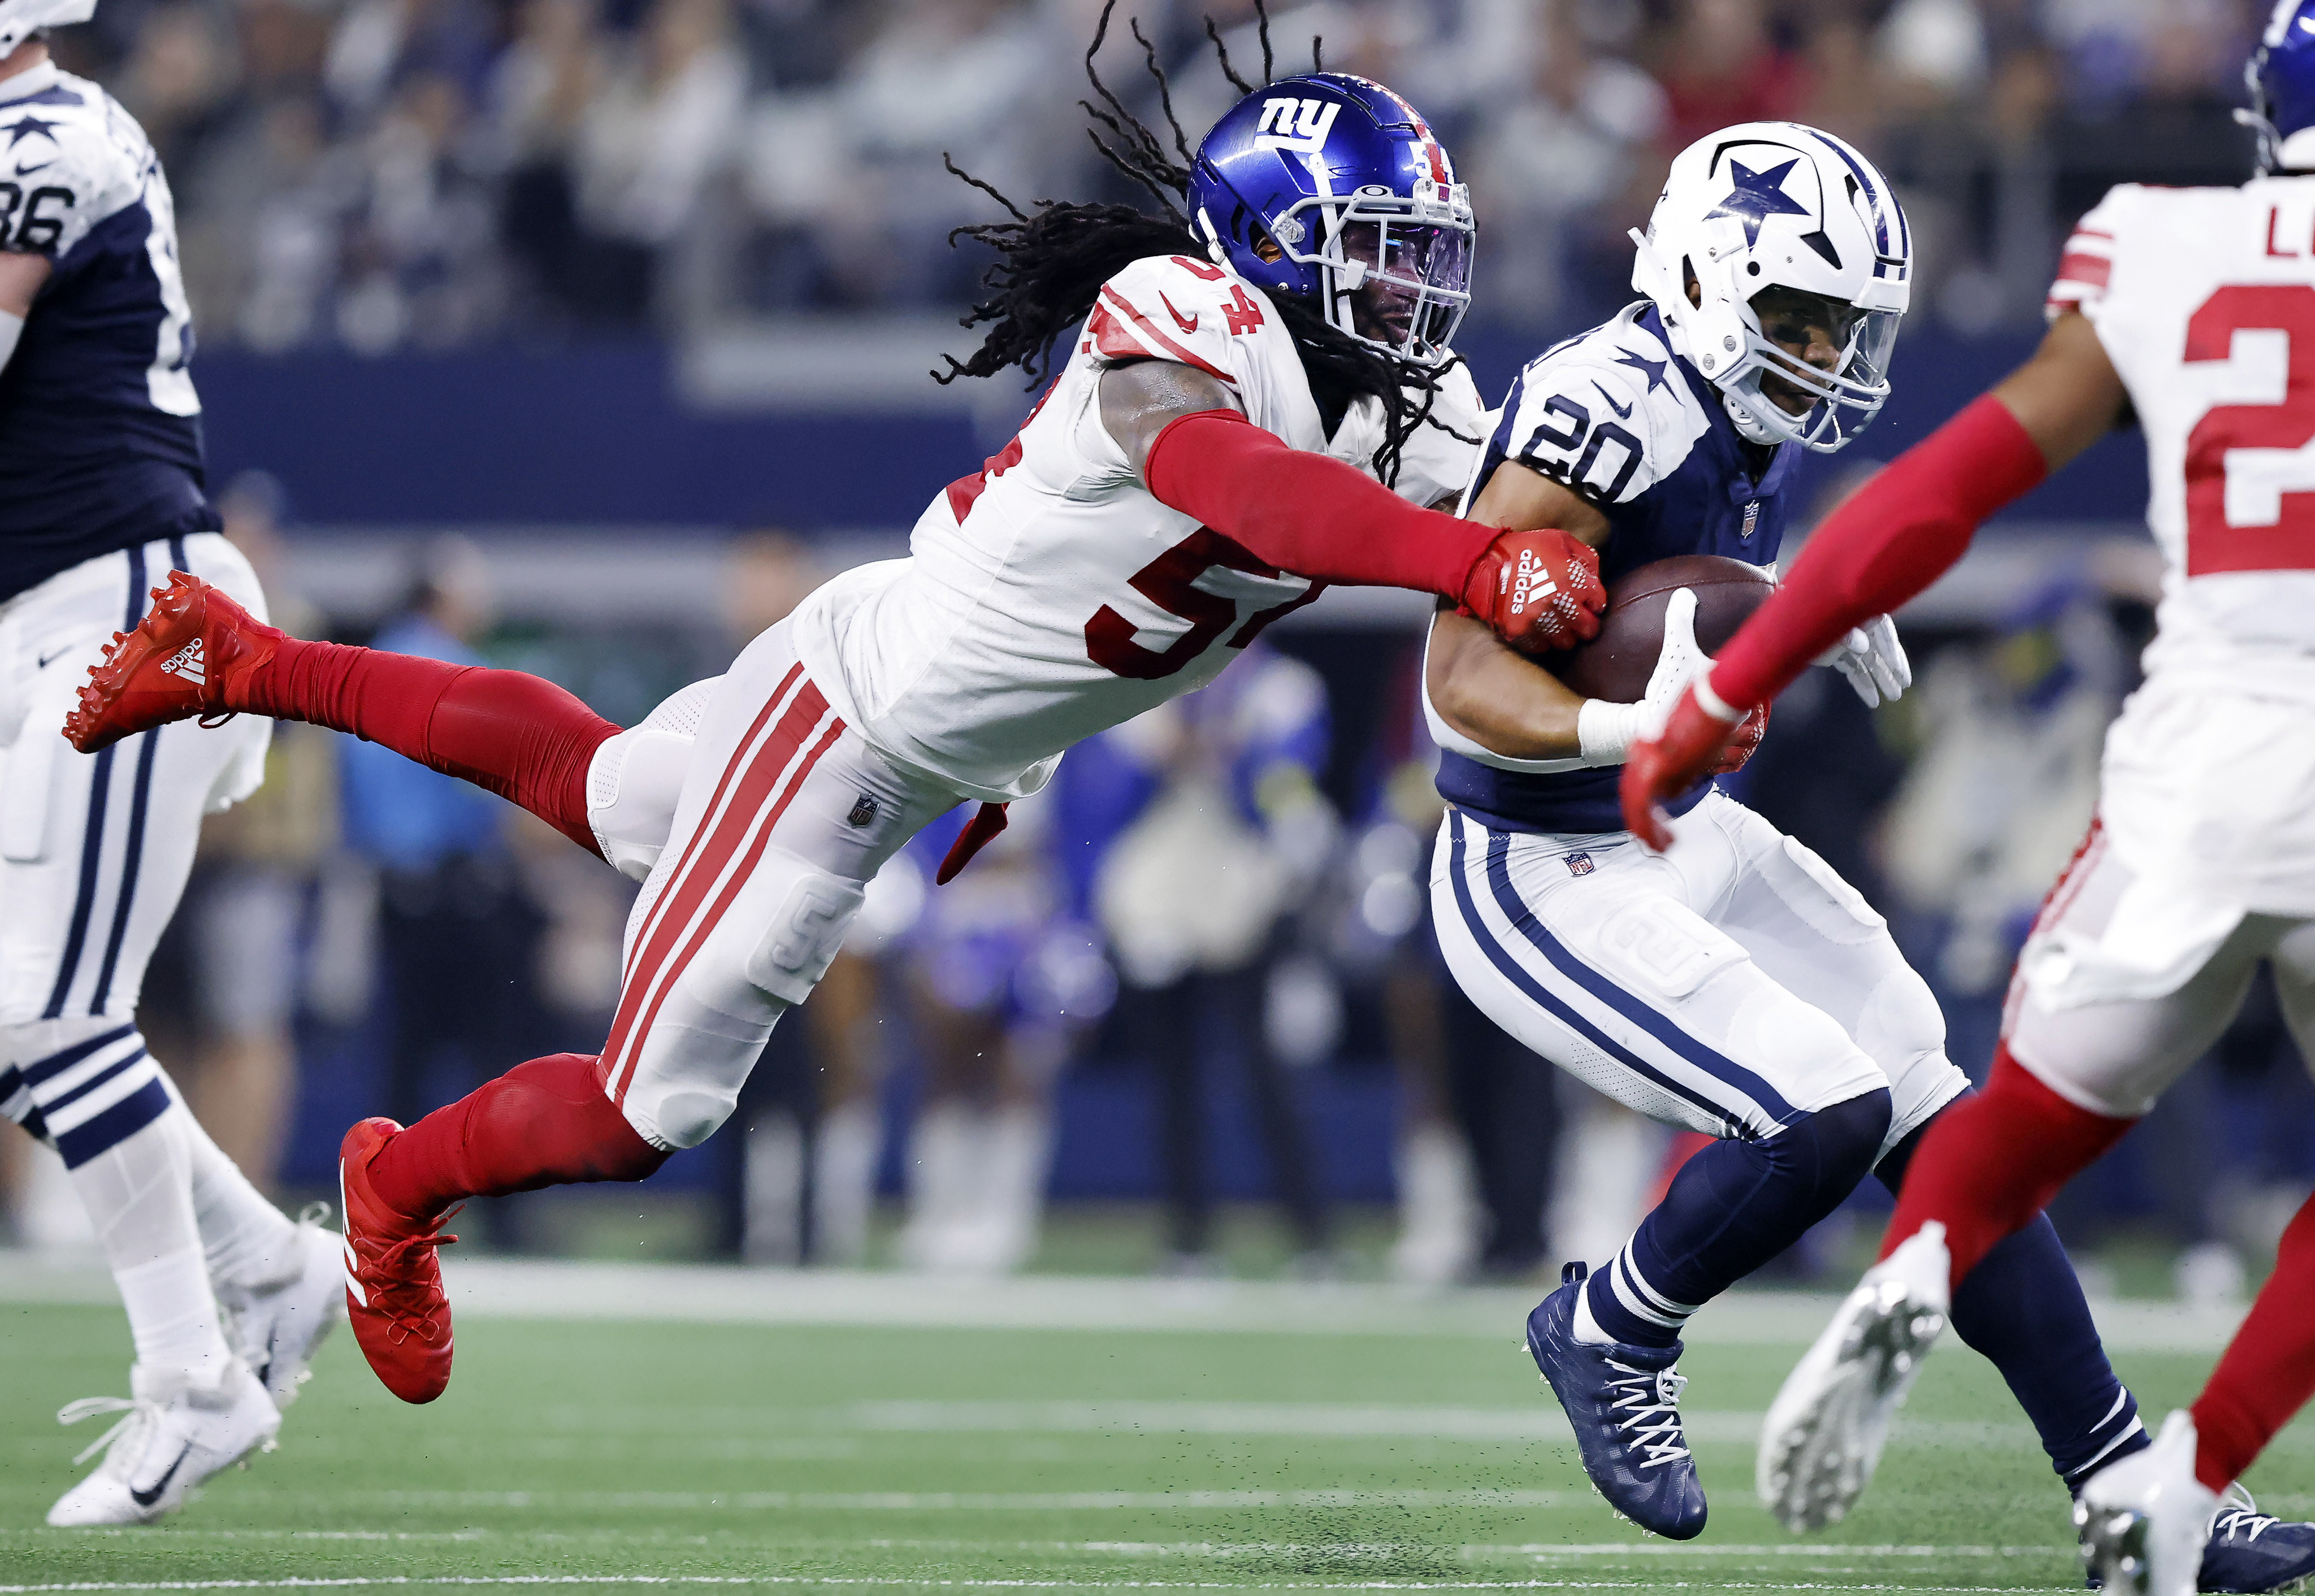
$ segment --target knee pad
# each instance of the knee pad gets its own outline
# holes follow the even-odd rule
[[[168,1112],[173,1101],[134,1023],[118,1017],[76,1016],[0,1025],[0,1100],[6,1102],[8,1115],[53,1143],[68,1166],[74,1168],[129,1138]]]

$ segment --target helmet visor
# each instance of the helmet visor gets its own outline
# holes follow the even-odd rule
[[[1468,286],[1475,230],[1466,206],[1379,194],[1358,194],[1348,200],[1304,200],[1295,211],[1321,210],[1314,250],[1288,246],[1292,259],[1318,265],[1326,271],[1328,318],[1353,336],[1396,358],[1431,367],[1448,359],[1453,337],[1469,305]]]
[[[1770,412],[1782,412],[1778,429],[1825,453],[1840,448],[1875,417],[1889,393],[1888,371],[1902,312],[1858,309],[1851,304],[1782,287],[1771,287],[1754,296],[1750,306],[1759,324],[1753,349],[1758,394]]]

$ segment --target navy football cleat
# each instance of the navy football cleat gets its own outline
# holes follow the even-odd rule
[[[1670,1349],[1581,1342],[1574,1336],[1573,1320],[1586,1267],[1579,1262],[1566,1265],[1563,1283],[1529,1316],[1527,1347],[1567,1414],[1587,1475],[1613,1509],[1645,1530],[1675,1539],[1694,1538],[1705,1527],[1707,1506],[1678,1418],[1677,1402],[1687,1379],[1674,1369],[1682,1348],[1677,1341]]]
[[[2315,1574],[2315,1523],[2288,1521],[2259,1512],[2248,1494],[2239,1485],[2231,1490],[2216,1519],[2198,1569],[2196,1586],[2198,1592],[2268,1592],[2302,1589]],[[2103,1589],[2103,1583],[2093,1571],[2086,1582],[2091,1590]]]

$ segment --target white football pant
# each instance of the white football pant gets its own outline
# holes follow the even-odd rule
[[[1905,962],[1879,916],[1817,856],[1716,791],[1672,824],[1678,844],[1668,855],[1652,855],[1628,833],[1556,835],[1495,831],[1450,808],[1433,854],[1432,894],[1438,936],[1449,967],[1472,1001],[1520,1042],[1601,1092],[1656,1121],[1719,1137],[1767,1138],[1795,1118],[1886,1086],[1894,1104],[1884,1151],[1903,1140],[1968,1084],[1944,1053],[1944,1019],[1925,981]]]

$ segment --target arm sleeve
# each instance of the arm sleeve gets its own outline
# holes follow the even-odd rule
[[[1724,703],[1739,710],[1770,702],[1811,662],[1853,627],[1878,615],[1894,612],[1960,560],[1982,519],[2042,482],[2047,468],[2039,448],[2003,403],[1989,393],[1903,456],[1833,511],[1808,543],[1790,577],[1722,651],[1707,683]]]
[[[1158,500],[1233,539],[1256,557],[1296,574],[1331,583],[1402,587],[1460,599],[1471,568],[1500,530],[1416,507],[1351,466],[1317,453],[1294,449],[1234,411],[1214,410],[1180,417],[1166,425],[1149,450],[1142,474]]]

